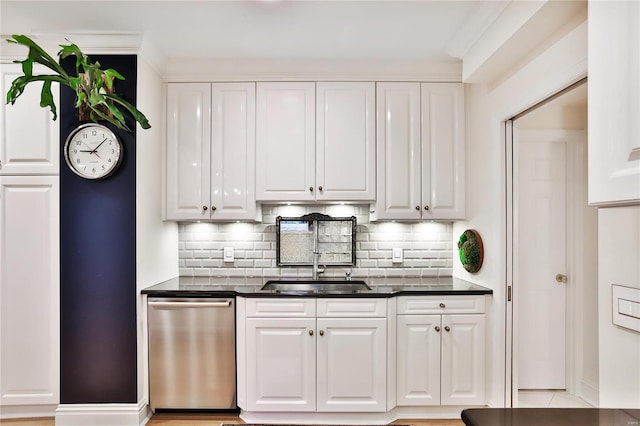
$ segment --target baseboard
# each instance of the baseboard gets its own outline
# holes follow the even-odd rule
[[[598,408],[599,402],[599,391],[598,386],[585,380],[581,380],[581,393],[580,397],[593,406]]]
[[[148,422],[152,414],[146,401],[135,404],[60,404],[57,408],[55,414],[55,422],[56,426],[143,426]]]
[[[0,419],[36,418],[51,417],[51,418],[55,416],[57,406],[55,403],[51,405],[26,405],[0,406]]]

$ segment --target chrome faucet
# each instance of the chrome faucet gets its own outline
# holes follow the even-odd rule
[[[318,279],[318,275],[319,273],[323,273],[325,271],[325,267],[318,264],[319,257],[319,253],[314,251],[313,256],[312,277],[313,281]]]

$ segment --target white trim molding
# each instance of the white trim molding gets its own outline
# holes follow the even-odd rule
[[[0,409],[0,419],[16,419],[35,418],[54,417],[57,406],[56,404],[48,404],[46,405],[10,405],[12,406],[3,405]]]
[[[55,413],[55,422],[56,426],[143,426],[150,420],[152,413],[146,401],[141,402],[128,404],[59,404]]]

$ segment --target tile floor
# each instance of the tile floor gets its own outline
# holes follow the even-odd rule
[[[528,408],[553,407],[556,408],[590,408],[592,406],[578,396],[572,395],[563,390],[520,390],[518,393],[518,399],[519,407]]]

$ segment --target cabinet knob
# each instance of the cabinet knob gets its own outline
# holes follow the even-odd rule
[[[420,211],[420,206],[418,205],[414,208],[418,211]]]
[[[424,208],[425,211],[429,211],[429,209],[430,209],[428,205],[425,205]]]
[[[440,308],[444,308],[447,306],[443,303],[440,303],[439,306]]]
[[[445,326],[444,328],[446,332],[450,332],[450,327],[449,326]]]
[[[218,210],[217,209],[215,206],[211,206],[211,210],[214,211]]]
[[[313,330],[309,330],[309,335],[312,336],[313,336],[314,332]]]
[[[208,207],[206,206],[204,206],[202,207],[203,211],[207,211],[208,209]]]
[[[320,336],[323,336],[324,335],[324,331],[322,330],[320,330],[319,333]]]
[[[312,191],[314,190],[312,186],[310,186],[309,189],[310,192],[314,192]]]
[[[436,332],[440,332],[440,330],[441,330],[439,326],[435,326],[435,330]]]
[[[319,191],[323,191],[323,187],[321,186],[318,187]]]

